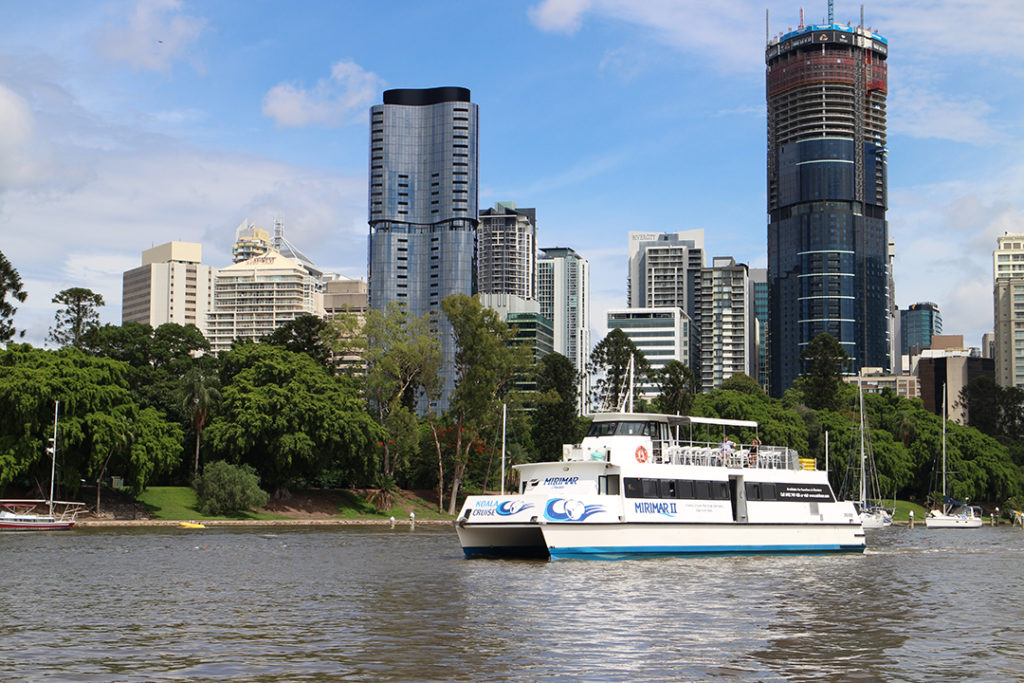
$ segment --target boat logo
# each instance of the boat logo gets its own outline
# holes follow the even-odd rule
[[[496,511],[499,516],[510,516],[531,508],[532,504],[522,501],[514,500],[512,501],[502,501],[497,507]]]
[[[572,499],[557,498],[548,500],[543,517],[550,521],[582,521],[599,512],[604,512],[604,507],[600,505],[586,505],[581,501]]]

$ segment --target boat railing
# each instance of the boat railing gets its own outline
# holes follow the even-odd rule
[[[733,468],[786,469],[797,470],[802,468],[797,451],[786,447],[760,445],[756,447],[750,444],[742,445],[727,450],[709,443],[681,443],[663,449],[662,463],[671,464],[710,466],[719,466]]]

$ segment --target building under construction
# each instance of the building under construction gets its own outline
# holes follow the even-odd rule
[[[801,25],[766,41],[767,134],[769,333],[770,392],[778,397],[801,372],[800,353],[809,342],[824,331],[838,340],[851,358],[853,371],[865,366],[890,368],[886,146],[887,40],[862,24],[854,26],[835,24],[829,2],[829,16],[823,25]]]

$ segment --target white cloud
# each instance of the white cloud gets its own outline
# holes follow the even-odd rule
[[[958,97],[928,91],[922,88],[911,86],[904,88],[893,88],[887,111],[892,112],[889,121],[889,134],[903,134],[917,138],[932,138],[984,145],[999,142],[1004,136],[998,132],[988,120],[994,108],[978,97]]]
[[[181,58],[191,57],[192,64],[199,69],[198,60],[190,56],[190,51],[205,27],[205,20],[184,14],[180,0],[139,0],[125,18],[127,22],[108,23],[101,27],[96,36],[95,43],[98,51],[109,59],[126,63],[138,70],[167,71],[173,62]]]
[[[352,61],[343,61],[333,64],[329,78],[320,79],[312,89],[305,89],[290,83],[281,83],[270,89],[263,101],[263,114],[274,119],[279,126],[305,126],[313,124],[336,126],[362,121],[368,108],[373,104],[383,83],[376,74],[366,71]]]
[[[37,139],[35,118],[27,101],[17,93],[0,83],[0,192],[6,187],[31,185],[42,176],[47,154],[45,147]]]
[[[544,0],[541,4],[529,9],[529,16],[535,25],[542,30],[572,34],[581,28],[583,14],[592,6],[591,0]]]

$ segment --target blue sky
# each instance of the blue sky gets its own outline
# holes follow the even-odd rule
[[[506,200],[537,209],[540,246],[571,246],[592,262],[592,320],[595,342],[605,333],[604,310],[625,305],[627,231],[705,229],[708,256],[730,255],[757,268],[766,263],[764,64],[766,7],[772,36],[799,25],[800,3],[775,1],[593,0],[320,2],[139,0],[0,2],[0,248],[19,271],[29,296],[14,320],[30,342],[41,344],[53,319],[52,295],[68,286],[88,286],[104,295],[103,322],[120,322],[121,272],[140,264],[141,250],[170,240],[201,241],[208,265],[227,266],[235,227],[246,218],[268,228],[281,217],[289,239],[325,269],[365,278],[368,110],[387,88],[467,86],[480,107],[480,207]],[[991,256],[997,234],[1024,231],[1024,5],[1013,0],[891,0],[865,4],[865,23],[889,39],[889,231],[896,241],[896,301],[902,308],[921,300],[940,304],[947,333],[962,333],[972,346],[992,327]],[[837,0],[835,21],[858,23],[861,4]],[[826,1],[804,4],[805,24],[824,21]]]

